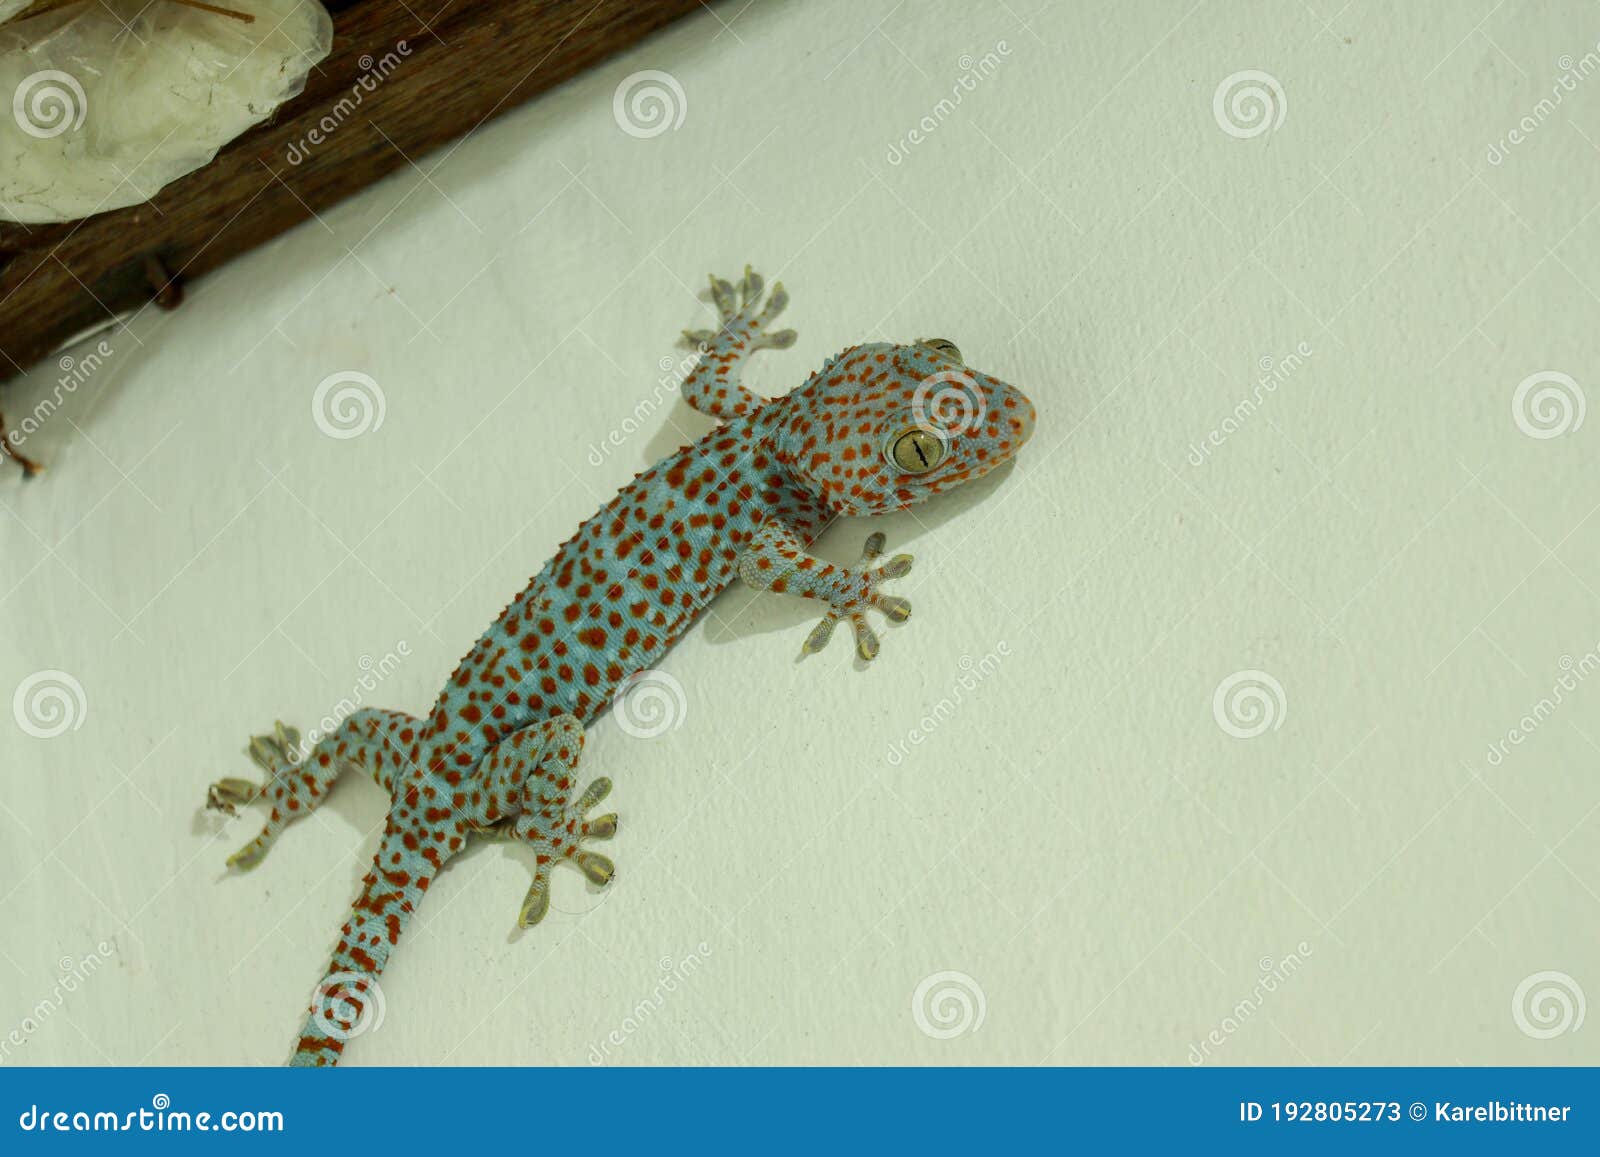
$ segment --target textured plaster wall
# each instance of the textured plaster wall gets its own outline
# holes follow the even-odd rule
[[[1600,1062],[1600,1033],[1577,1013],[1600,989],[1600,521],[1595,516],[1600,391],[1600,76],[1581,71],[1600,38],[1600,10],[1588,3],[1038,3],[725,3],[431,157],[206,281],[175,314],[142,313],[63,391],[47,364],[0,394],[13,425],[44,400],[48,416],[25,446],[52,465],[38,481],[0,478],[0,702],[54,670],[71,722],[0,712],[0,1033],[29,1024],[7,1062],[282,1062],[376,841],[386,802],[373,784],[350,778],[248,878],[226,878],[222,862],[259,821],[201,814],[207,782],[253,771],[240,746],[277,717],[309,727],[380,667],[369,702],[421,712],[470,642],[574,526],[633,473],[710,424],[662,388],[678,331],[708,323],[702,278],[752,264],[790,287],[797,347],[759,357],[752,385],[776,395],[849,342],[940,335],[1037,400],[1040,427],[1016,468],[914,513],[835,527],[819,552],[848,563],[872,527],[917,556],[912,617],[861,670],[844,643],[797,663],[810,606],[734,590],[665,662],[684,694],[671,730],[642,740],[605,721],[591,731],[585,769],[614,777],[619,878],[604,894],[563,872],[545,925],[513,931],[529,868],[519,852],[485,845],[442,877],[383,982],[386,1019],[349,1049],[349,1063],[1048,1062]],[[345,370],[371,377],[383,420],[359,437],[330,438],[312,416],[318,383]],[[643,69],[670,73],[673,128],[645,137],[619,127],[613,94]],[[102,941],[111,949],[92,977],[56,988]]]

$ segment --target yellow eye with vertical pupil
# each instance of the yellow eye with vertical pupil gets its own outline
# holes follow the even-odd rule
[[[889,443],[887,456],[896,468],[907,474],[920,474],[933,470],[942,460],[946,451],[945,442],[934,433],[922,427],[914,427],[897,434]]]
[[[950,359],[959,364],[963,364],[963,359],[960,349],[951,340],[940,338],[927,338],[920,339],[919,343],[941,355]]]

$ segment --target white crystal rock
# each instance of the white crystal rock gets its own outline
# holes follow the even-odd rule
[[[72,220],[146,201],[168,183],[210,162],[217,150],[302,90],[308,70],[330,52],[332,34],[331,18],[318,0],[214,0],[216,4],[256,16],[252,23],[162,0],[90,0],[0,26],[0,102],[10,96],[10,110],[0,103],[0,219],[29,224]],[[0,0],[0,16],[15,3]]]

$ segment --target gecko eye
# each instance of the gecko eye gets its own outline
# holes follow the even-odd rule
[[[955,344],[947,339],[939,338],[920,339],[918,343],[952,360],[958,364],[964,364],[961,352]]]
[[[912,427],[901,432],[893,437],[886,448],[887,456],[892,464],[904,474],[921,474],[930,471],[939,465],[946,453],[946,444],[935,432],[923,427]]]

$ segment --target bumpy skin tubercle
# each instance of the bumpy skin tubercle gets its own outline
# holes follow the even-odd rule
[[[238,870],[258,865],[287,825],[321,805],[339,772],[353,766],[371,775],[392,799],[382,842],[314,999],[291,1064],[333,1065],[372,1009],[379,975],[431,881],[474,834],[521,840],[535,851],[535,875],[516,918],[534,925],[548,912],[550,868],[570,861],[598,886],[614,878],[613,863],[588,845],[617,831],[616,815],[589,816],[612,786],[602,777],[580,790],[578,768],[585,732],[631,677],[656,666],[715,596],[737,579],[763,589],[819,599],[828,609],[803,650],[821,650],[839,622],[849,620],[860,657],[874,659],[881,647],[865,612],[904,622],[911,604],[881,587],[911,571],[909,554],[877,564],[885,539],[873,533],[857,567],[835,567],[805,553],[832,518],[895,512],[986,473],[1014,456],[1033,430],[1033,405],[1010,385],[966,367],[950,342],[874,343],[847,348],[783,398],[763,399],[740,384],[740,371],[754,351],[792,346],[794,331],[769,329],[788,300],[780,284],[764,295],[764,280],[747,268],[738,285],[713,277],[710,289],[721,319],[719,329],[685,333],[703,352],[683,387],[685,400],[722,423],[638,476],[561,547],[464,657],[425,717],[369,708],[357,711],[306,751],[297,732],[281,724],[249,745],[265,783],[228,778],[211,785],[207,805],[228,812],[258,800],[271,810],[261,834],[228,861]]]

